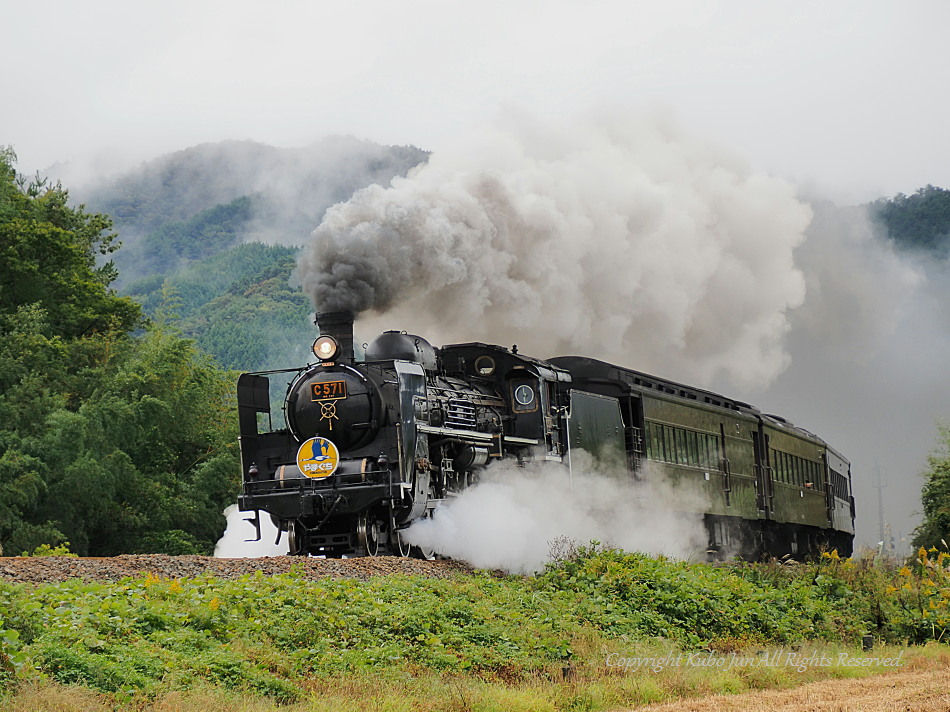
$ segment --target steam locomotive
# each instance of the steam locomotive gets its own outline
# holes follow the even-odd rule
[[[540,360],[500,346],[477,342],[435,348],[421,337],[391,330],[367,345],[363,362],[354,358],[353,316],[345,311],[317,314],[320,335],[313,344],[314,361],[299,369],[241,374],[237,388],[243,482],[238,508],[250,513],[260,539],[260,512],[270,515],[293,555],[432,555],[407,544],[404,530],[477,481],[482,470],[494,460],[571,462],[571,453],[581,448],[631,481],[657,478],[701,492],[709,556],[810,556],[827,547],[851,555],[855,512],[849,461],[816,435],[737,400],[590,358],[569,356]],[[279,410],[271,407],[271,378],[290,379]],[[583,478],[574,478],[574,487],[583,487]]]

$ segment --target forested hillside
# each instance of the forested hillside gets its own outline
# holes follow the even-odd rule
[[[15,554],[67,541],[77,553],[99,555],[139,552],[210,553],[224,526],[223,509],[236,497],[238,481],[235,418],[230,400],[234,380],[191,342],[163,325],[143,325],[140,305],[110,288],[117,271],[109,259],[115,248],[110,218],[71,206],[67,192],[59,186],[26,181],[15,173],[13,151],[0,151],[0,278],[5,287],[0,293],[0,541],[5,552]]]
[[[223,367],[247,370],[269,367],[292,367],[306,361],[315,332],[311,317],[312,308],[309,299],[300,288],[291,286],[290,277],[296,263],[296,248],[248,242],[223,251],[211,257],[192,263],[167,277],[157,274],[129,285],[123,291],[141,303],[147,313],[173,319],[183,333],[194,338],[201,349],[214,355]]]

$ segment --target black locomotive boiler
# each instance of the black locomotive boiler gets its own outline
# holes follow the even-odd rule
[[[569,464],[571,451],[582,448],[632,480],[659,478],[700,492],[710,555],[807,556],[829,547],[851,555],[855,516],[849,461],[817,436],[742,402],[587,357],[562,357],[540,360],[503,347],[482,343],[455,344],[437,349],[420,337],[390,330],[366,346],[364,361],[354,359],[353,315],[335,311],[316,316],[321,336],[313,343],[314,361],[299,369],[241,374],[237,385],[243,482],[238,508],[251,513],[260,533],[260,512],[268,514],[288,540],[291,555],[427,555],[404,542],[402,531],[478,480],[480,471],[493,460],[508,457],[521,463],[541,459]],[[281,410],[271,408],[271,379],[290,377]]]

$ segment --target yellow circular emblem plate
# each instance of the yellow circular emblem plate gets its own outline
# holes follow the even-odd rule
[[[299,469],[306,476],[312,478],[324,478],[330,476],[337,470],[339,463],[339,452],[335,444],[325,438],[319,436],[308,439],[301,444],[297,452],[296,461]]]

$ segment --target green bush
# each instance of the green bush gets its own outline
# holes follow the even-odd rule
[[[869,631],[881,640],[899,643],[947,640],[950,554],[922,551],[914,564],[900,569],[840,559],[833,552],[808,565],[755,564],[715,565],[678,562],[589,546],[552,565],[536,577],[465,575],[446,580],[395,575],[363,581],[343,579],[306,580],[296,573],[267,577],[260,574],[225,581],[208,576],[182,580],[146,576],[107,584],[75,580],[48,585],[0,584],[0,683],[49,679],[122,697],[210,687],[236,694],[263,695],[282,702],[298,699],[318,680],[429,676],[488,681],[560,680],[564,666],[602,667],[604,651],[635,642],[660,649],[729,651],[753,645],[789,645],[821,641],[856,642]]]

